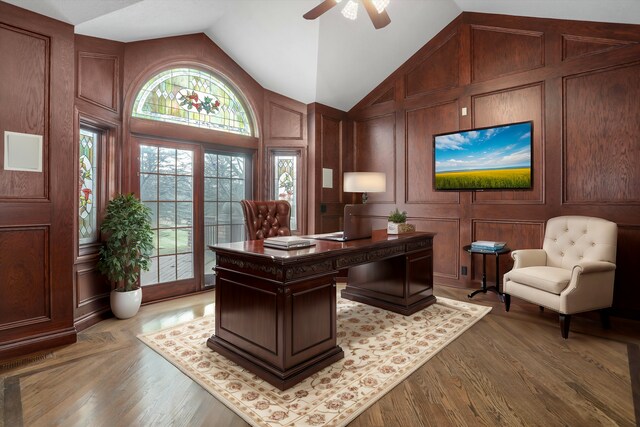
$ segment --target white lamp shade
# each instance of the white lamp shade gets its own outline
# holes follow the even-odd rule
[[[386,191],[386,177],[385,173],[373,172],[344,172],[344,192],[382,192]]]

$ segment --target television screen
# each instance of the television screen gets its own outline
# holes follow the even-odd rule
[[[435,135],[433,141],[434,165],[434,190],[489,190],[532,189],[532,121]]]

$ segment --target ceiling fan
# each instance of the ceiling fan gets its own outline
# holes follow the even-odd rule
[[[376,29],[382,28],[388,25],[391,21],[385,9],[389,3],[390,0],[359,0],[363,5]],[[320,4],[302,16],[309,20],[314,20],[341,2],[343,0],[324,0]],[[349,19],[355,20],[357,16],[358,5],[357,0],[348,0],[347,5],[342,9],[342,14]]]

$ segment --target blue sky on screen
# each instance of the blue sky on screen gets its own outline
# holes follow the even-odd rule
[[[531,123],[526,123],[471,131],[466,131],[448,135],[437,136],[435,140],[435,166],[436,172],[494,169],[525,167],[531,167]]]

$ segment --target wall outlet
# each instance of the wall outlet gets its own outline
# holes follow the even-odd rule
[[[462,266],[461,269],[461,275],[466,276],[467,274],[467,266]]]

